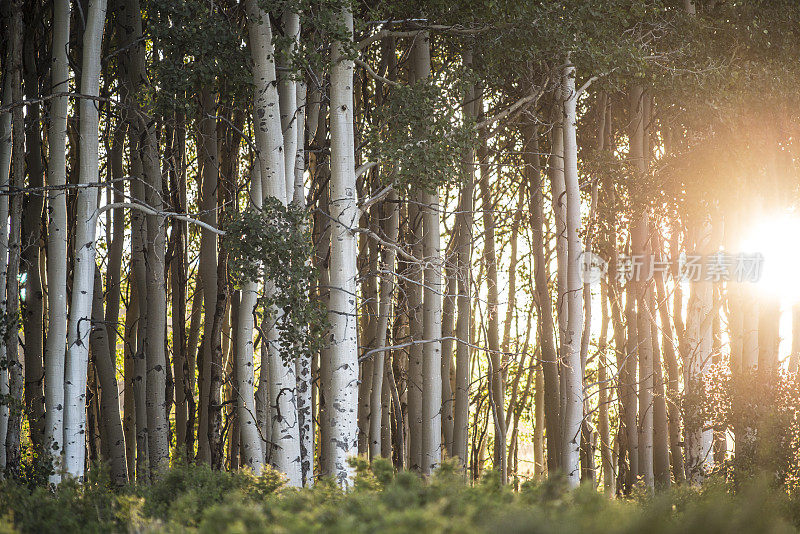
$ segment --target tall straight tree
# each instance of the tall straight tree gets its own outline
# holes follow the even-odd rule
[[[249,43],[254,66],[253,73],[255,89],[254,120],[257,151],[257,162],[261,168],[263,199],[274,198],[286,205],[286,161],[284,157],[284,141],[280,123],[279,98],[276,83],[275,51],[272,42],[272,30],[268,16],[257,4],[256,0],[247,0]],[[278,334],[275,324],[279,310],[271,310],[266,329],[269,359],[269,403],[273,419],[270,431],[272,450],[268,446],[267,459],[279,470],[286,474],[291,485],[298,486],[302,485],[302,478],[297,407],[295,397],[296,379],[294,362],[278,351]],[[267,282],[267,291],[271,290]]]
[[[566,202],[566,223],[568,254],[566,285],[567,311],[567,324],[565,329],[565,359],[563,370],[565,377],[565,394],[563,441],[563,467],[570,485],[577,486],[580,481],[580,438],[583,415],[583,392],[581,370],[580,351],[583,323],[583,299],[581,273],[581,258],[582,248],[580,234],[581,227],[580,196],[577,162],[577,121],[576,110],[578,95],[575,85],[575,67],[568,61],[563,70],[561,83],[563,103],[564,175]]]
[[[348,458],[356,453],[358,438],[357,418],[358,376],[357,346],[356,267],[357,244],[353,227],[358,224],[359,212],[356,201],[353,83],[354,63],[348,52],[353,32],[353,16],[351,3],[345,1],[337,19],[343,40],[333,42],[331,57],[330,84],[331,178],[330,214],[333,221],[331,232],[329,317],[330,329],[330,382],[323,385],[328,401],[333,408],[322,423],[329,426],[329,456],[323,459],[324,472],[334,477],[340,485],[348,485],[351,469],[348,464]]]
[[[64,448],[66,473],[75,478],[82,478],[85,460],[86,415],[85,408],[89,342],[96,252],[97,190],[91,187],[83,187],[77,192],[75,252],[73,267],[74,275],[68,327],[68,345],[65,375]],[[79,183],[85,185],[97,184],[99,177],[99,125],[98,103],[91,98],[99,95],[100,56],[106,10],[106,0],[90,0],[83,40],[83,55],[81,79],[80,122],[80,164]]]
[[[252,469],[255,474],[260,475],[263,469],[263,452],[255,415],[254,378],[254,347],[253,334],[257,301],[258,281],[254,280],[245,283],[242,288],[239,306],[239,319],[235,325],[236,349],[234,370],[236,375],[236,400],[238,408],[240,435],[240,455],[243,465]],[[255,164],[251,172],[250,202],[254,208],[260,210],[262,206],[261,175],[260,165]]]
[[[455,395],[452,456],[459,458],[461,465],[467,464],[467,449],[469,412],[471,331],[471,300],[472,282],[471,278],[472,252],[473,201],[474,189],[474,149],[470,147],[465,150],[462,163],[465,177],[459,194],[458,209],[456,220],[458,242],[456,246],[456,275],[458,279],[458,296],[456,300],[457,314],[455,330],[455,336],[457,340],[456,350]],[[467,88],[463,105],[465,116],[473,119],[477,118],[476,94],[474,85],[470,84]],[[472,52],[468,50],[462,54],[462,61],[469,68],[472,64]]]
[[[435,185],[433,190],[421,193],[423,255],[425,262],[423,277],[424,288],[423,297],[423,338],[425,342],[423,349],[422,432],[422,472],[429,475],[441,461],[442,431],[442,386],[441,363],[442,307],[441,237],[439,218],[440,214],[440,203],[438,190]],[[431,71],[430,46],[430,39],[427,32],[423,32],[414,39],[413,52],[415,76],[418,83],[426,83]]]
[[[8,262],[6,282],[6,315],[15,319],[9,323],[9,330],[5,333],[6,357],[3,363],[8,372],[8,395],[13,399],[21,399],[23,394],[23,384],[22,367],[19,356],[19,325],[17,320],[20,310],[19,273],[22,246],[21,239],[21,228],[23,213],[23,193],[26,171],[24,110],[22,106],[15,106],[12,110],[12,165],[11,188],[13,192],[10,199],[8,250]],[[11,3],[10,37],[7,48],[10,52],[9,70],[8,75],[12,81],[11,88],[13,100],[20,103],[23,99],[23,89],[22,54],[24,26],[22,14],[22,2]],[[20,456],[21,412],[9,406],[8,419],[5,440],[5,468],[15,472],[19,468]]]
[[[8,258],[8,229],[9,195],[0,195],[0,252],[0,296],[0,310],[4,315],[7,309],[6,286],[6,278]],[[0,189],[7,190],[9,186],[11,161],[12,157],[12,112],[9,110],[0,112]],[[7,432],[9,413],[9,406],[4,404],[0,406],[0,469],[6,469],[6,458],[5,439]],[[2,104],[5,109],[12,101],[12,78],[9,74],[4,79],[2,98]],[[8,373],[4,366],[0,371],[0,395],[8,395]],[[5,343],[0,343],[0,359],[5,363],[7,356],[7,348]],[[9,61],[10,54],[7,54],[3,63],[5,71]],[[62,443],[62,434],[58,435],[58,443]],[[63,380],[59,381],[63,392]],[[66,315],[64,321],[66,325]]]
[[[538,130],[532,125],[526,125],[523,132],[525,142],[523,156],[528,187],[531,234],[531,244],[534,255],[534,270],[535,300],[538,317],[538,335],[540,343],[540,359],[544,385],[544,417],[547,430],[547,470],[552,473],[556,472],[560,467],[561,431],[560,417],[561,413],[558,357],[555,342],[555,331],[549,286],[543,227],[544,223],[544,197],[539,155]]]

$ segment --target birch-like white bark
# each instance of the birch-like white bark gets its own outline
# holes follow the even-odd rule
[[[349,229],[358,225],[359,211],[357,207],[354,144],[353,61],[349,57],[348,42],[337,41],[332,46],[330,79],[331,181],[330,215],[334,221],[331,232],[329,321],[331,326],[330,333],[331,355],[330,383],[323,385],[331,409],[324,423],[330,426],[330,457],[324,459],[326,469],[341,486],[347,486],[352,472],[347,459],[357,453],[358,430],[357,425],[358,367],[356,282],[357,272],[356,260],[357,252],[356,234]],[[342,25],[348,40],[352,40],[353,24],[352,9],[348,1],[342,8],[338,20]]]
[[[287,163],[284,151],[284,138],[281,127],[279,97],[277,87],[275,52],[272,42],[272,32],[268,15],[260,8],[255,0],[248,0],[246,4],[251,55],[253,60],[253,77],[255,89],[254,120],[257,154],[256,162],[260,167],[262,179],[262,198],[276,198],[286,206],[287,200],[287,183],[293,187],[294,173],[290,171],[292,177],[291,182],[287,182]],[[281,310],[272,310],[265,332],[268,342],[269,366],[269,403],[272,414],[271,434],[271,448],[267,448],[267,458],[274,467],[286,474],[290,485],[300,486],[302,482],[299,435],[296,398],[296,375],[294,362],[285,360],[278,350],[278,334],[274,325]],[[288,169],[294,169],[294,151],[290,160],[291,164]],[[273,291],[267,283],[266,292]]]
[[[298,138],[299,132],[304,126],[298,115],[298,109],[296,72],[291,67],[292,57],[297,49],[300,33],[300,15],[288,4],[282,17],[284,35],[287,45],[279,51],[280,65],[284,70],[278,81],[278,86],[281,128],[283,135],[285,166],[285,181],[286,203],[291,204],[294,198],[295,176],[296,157],[298,146]]]
[[[295,361],[297,404],[301,460],[301,469],[303,486],[309,486],[313,484],[314,465],[314,426],[312,388],[312,355],[308,353],[300,353]],[[296,122],[297,144],[293,170],[294,188],[292,204],[300,209],[305,208],[305,189],[304,185],[305,167],[305,152],[306,118],[305,114],[307,87],[303,80],[296,82],[297,104]]]
[[[583,324],[583,300],[581,274],[581,256],[582,248],[580,234],[581,224],[580,201],[580,191],[577,164],[577,118],[576,114],[577,96],[575,89],[575,67],[569,62],[563,71],[562,80],[563,101],[564,177],[566,197],[566,225],[568,249],[566,291],[567,305],[564,354],[565,358],[563,369],[566,395],[564,437],[563,466],[569,484],[574,487],[580,483],[580,439],[583,405],[580,347]]]
[[[97,193],[93,188],[80,188],[77,194],[75,252],[73,267],[74,276],[68,328],[68,345],[65,374],[64,449],[66,473],[75,478],[82,478],[85,460],[86,415],[85,408],[89,339],[91,327],[91,312],[94,284]],[[106,9],[106,0],[90,0],[84,35],[81,83],[81,93],[90,96],[99,96],[100,56]],[[79,184],[88,184],[98,182],[99,164],[99,115],[96,101],[84,98],[80,102],[80,161]]]
[[[9,196],[4,194],[0,198],[0,312],[5,314],[7,305],[6,286],[7,281],[9,214]],[[9,186],[12,145],[12,114],[10,110],[0,113],[0,191],[7,191]],[[6,455],[5,442],[8,425],[9,409],[7,404],[3,403],[0,407],[0,471],[6,468]],[[4,84],[2,98],[2,103],[5,108],[12,100],[11,75],[6,75]],[[0,395],[7,396],[9,392],[8,373],[6,368],[0,369]],[[60,418],[56,428],[59,432],[55,441],[57,448],[54,457],[59,458],[58,450],[63,442],[63,429]],[[61,396],[60,401],[63,405],[63,360],[64,350],[61,354],[61,374],[58,378]],[[0,343],[0,361],[5,362],[7,357],[6,347],[5,343]],[[60,474],[56,473],[50,480],[56,483],[60,481]],[[66,327],[66,315],[64,315],[63,322]],[[57,471],[60,464],[56,463],[55,467]],[[63,256],[66,258],[66,249]],[[66,337],[66,328],[63,329]],[[54,361],[54,366],[59,362]],[[66,347],[64,343],[62,350]]]
[[[442,287],[441,236],[439,220],[439,192],[434,186],[434,190],[421,193],[423,255],[425,259],[423,303],[423,339],[428,341],[423,345],[422,434],[422,445],[421,466],[423,474],[430,474],[441,461],[442,431],[441,419],[442,396],[441,355],[442,313]],[[431,67],[430,48],[430,38],[428,32],[423,32],[415,39],[412,54],[417,82],[425,80],[430,76]]]
[[[241,290],[238,319],[235,327],[236,343],[236,362],[234,366],[236,377],[236,396],[239,420],[240,438],[240,456],[242,465],[252,469],[256,475],[260,475],[263,469],[263,451],[255,414],[254,379],[254,345],[253,334],[259,281],[253,280],[245,283]],[[250,200],[254,208],[262,209],[260,165],[254,165],[252,170]]]
[[[713,429],[707,429],[700,419],[700,407],[697,402],[699,392],[703,385],[704,377],[712,365],[712,352],[713,338],[712,321],[708,319],[713,309],[713,287],[710,281],[692,282],[687,314],[687,323],[686,332],[688,351],[684,365],[686,392],[694,402],[687,403],[686,427],[685,432],[687,480],[696,485],[703,481],[713,465]],[[703,220],[696,229],[695,251],[699,254],[708,254],[712,251],[711,241],[712,229],[710,220]]]

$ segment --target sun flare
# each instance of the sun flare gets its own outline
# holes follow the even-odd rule
[[[760,253],[763,257],[761,275],[757,283],[757,287],[766,294],[780,298],[783,305],[789,305],[800,301],[800,247],[794,244],[794,238],[800,235],[800,216],[794,213],[777,216],[772,216],[762,219],[750,228],[740,243],[741,252],[748,253]]]

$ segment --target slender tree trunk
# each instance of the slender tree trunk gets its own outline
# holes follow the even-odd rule
[[[611,432],[609,416],[609,405],[611,401],[608,394],[611,389],[609,381],[607,355],[609,316],[607,304],[608,296],[608,290],[607,283],[603,282],[601,286],[601,297],[600,301],[601,315],[601,328],[598,343],[598,381],[599,385],[598,406],[598,422],[601,453],[601,462],[603,474],[603,488],[606,495],[610,497],[616,493],[616,479],[613,464],[613,456]]]
[[[286,175],[294,173],[286,169],[284,138],[281,132],[278,91],[276,87],[275,52],[272,43],[272,32],[268,17],[258,6],[255,0],[248,0],[246,4],[251,53],[254,65],[255,104],[257,160],[261,168],[263,198],[275,197],[285,205],[287,200]],[[265,333],[270,342],[268,346],[269,362],[269,405],[274,412],[270,431],[272,450],[268,457],[275,467],[286,474],[292,486],[302,485],[302,478],[296,393],[295,361],[285,361],[276,344],[278,333],[274,326],[279,310],[271,310],[269,324]],[[294,169],[294,156],[293,152],[289,169]],[[350,300],[355,292],[353,272],[353,292],[347,294]],[[352,386],[357,387],[357,376],[352,382]],[[352,114],[352,101],[347,111]],[[357,341],[353,339],[354,351],[357,347]],[[267,283],[267,291],[273,291]],[[353,353],[353,360],[357,360],[357,355]],[[347,89],[352,86],[352,79]]]
[[[479,147],[480,177],[480,184],[482,200],[482,213],[484,232],[484,242],[483,259],[486,266],[487,280],[487,307],[488,321],[486,333],[489,351],[489,378],[490,404],[494,421],[494,439],[493,466],[501,475],[503,482],[507,481],[506,448],[506,424],[504,408],[505,404],[505,387],[501,365],[501,351],[499,333],[499,323],[497,277],[497,255],[495,249],[495,233],[494,206],[492,201],[489,177],[488,148],[485,133],[482,133]]]
[[[254,389],[255,376],[254,371],[254,348],[253,333],[258,293],[258,280],[247,281],[242,287],[239,308],[238,320],[235,324],[236,332],[236,361],[234,367],[236,375],[236,396],[240,431],[242,464],[252,469],[255,474],[260,475],[263,469],[263,452],[256,419]],[[252,169],[251,180],[250,199],[254,208],[260,210],[262,205],[261,176],[260,167],[257,163]]]
[[[672,470],[672,474],[677,484],[685,481],[685,470],[683,458],[683,447],[681,441],[681,422],[679,400],[679,384],[680,380],[678,364],[675,353],[671,321],[670,323],[669,311],[664,278],[657,275],[656,280],[656,288],[659,312],[661,323],[662,343],[664,360],[668,379],[666,387],[666,398],[669,427],[669,440]]]
[[[6,315],[12,319],[9,330],[6,334],[6,357],[3,363],[8,373],[8,397],[17,401],[23,397],[22,368],[19,356],[19,272],[21,253],[21,226],[23,214],[23,198],[22,191],[25,181],[25,131],[23,106],[15,106],[12,111],[12,167],[11,188],[14,193],[10,198],[9,236],[8,241],[8,262],[6,284]],[[8,75],[12,80],[12,100],[20,103],[23,99],[22,74],[22,37],[24,29],[20,3],[15,2],[12,6],[10,26],[10,67]],[[19,468],[20,458],[21,408],[16,403],[9,403],[8,418],[5,440],[5,469],[15,474]]]
[[[664,379],[661,361],[661,352],[657,334],[657,322],[655,318],[655,310],[656,306],[655,291],[652,285],[648,289],[647,295],[648,307],[648,314],[652,314],[651,331],[652,350],[653,354],[653,383],[654,387],[653,396],[653,459],[654,481],[655,485],[663,490],[671,485],[670,464],[670,438],[669,433]]]
[[[569,63],[564,69],[562,77],[562,87],[564,103],[564,177],[566,197],[566,223],[568,254],[566,285],[567,291],[567,323],[564,348],[565,360],[564,370],[566,394],[564,438],[563,448],[564,470],[570,485],[577,486],[580,480],[580,437],[583,414],[583,395],[580,354],[580,346],[583,324],[583,300],[581,274],[581,258],[582,248],[580,234],[581,229],[580,196],[577,163],[576,115],[577,95],[575,88],[575,68]]]
[[[298,132],[303,130],[303,123],[298,120],[297,82],[295,80],[296,73],[291,70],[292,54],[297,50],[300,33],[300,14],[287,4],[282,15],[283,27],[283,34],[285,45],[278,50],[279,65],[284,71],[282,75],[278,76],[278,87],[281,128],[283,135],[283,153],[285,160],[285,186],[286,204],[292,204],[294,194],[295,176],[294,172],[298,147]]]
[[[304,486],[313,486],[314,464],[314,435],[312,363],[313,355],[308,351],[300,350],[295,360],[298,421],[300,433],[300,443],[302,482]],[[307,104],[306,94],[307,90],[305,82],[301,81],[296,84],[298,109],[296,119],[298,123],[297,134],[297,148],[294,163],[294,187],[293,204],[300,209],[304,209],[306,204],[306,198],[304,178],[306,168],[305,155],[305,112]]]
[[[366,355],[374,347],[375,331],[377,324],[378,309],[377,300],[377,282],[376,275],[378,263],[378,243],[368,235],[361,235],[357,264],[359,268],[359,277],[362,281],[361,287],[362,315],[359,346],[362,351],[362,355]],[[359,360],[359,397],[358,401],[359,455],[367,455],[369,447],[369,425],[373,370],[373,357],[366,358],[362,356]],[[379,225],[375,212],[371,214],[365,213],[361,216],[362,226],[369,227],[372,232],[378,232]],[[371,180],[367,179],[363,181],[365,189]]]
[[[357,451],[357,436],[356,406],[357,400],[357,310],[354,296],[356,292],[356,236],[349,228],[358,223],[355,188],[353,113],[353,62],[345,51],[347,41],[336,41],[333,45],[331,57],[331,92],[330,96],[331,124],[331,194],[330,209],[333,220],[331,245],[330,294],[329,320],[331,327],[331,381],[324,386],[331,405],[337,408],[324,423],[330,426],[330,457],[325,459],[327,471],[343,486],[347,485],[351,471],[346,459]],[[344,5],[340,14],[340,21],[344,26],[347,39],[352,40],[353,16],[349,3]]]
[[[467,461],[467,449],[469,413],[470,378],[469,374],[471,343],[470,334],[472,325],[471,306],[472,282],[471,278],[472,258],[473,197],[474,181],[474,149],[466,149],[462,162],[465,177],[460,193],[456,222],[458,241],[455,248],[456,260],[456,271],[458,294],[456,300],[457,316],[455,329],[456,345],[456,360],[452,456],[458,458],[464,467]],[[464,107],[464,115],[474,119],[477,115],[477,109],[474,101],[476,95],[474,86],[470,85],[465,96]],[[465,65],[472,65],[472,51],[465,51],[462,59]]]
[[[688,350],[684,368],[687,400],[685,425],[686,459],[687,480],[695,484],[701,483],[710,469],[713,459],[711,453],[713,438],[713,430],[705,429],[700,414],[701,407],[697,404],[703,383],[704,377],[711,365],[712,339],[712,325],[709,319],[713,308],[713,288],[710,281],[692,282],[687,315],[687,330],[686,334]],[[698,254],[708,253],[711,249],[711,224],[706,220],[697,228],[696,249]]]
[[[134,284],[129,284],[129,298],[125,313],[124,360],[123,377],[124,387],[123,410],[123,431],[126,451],[127,471],[130,480],[138,480],[137,465],[137,442],[135,404],[135,356],[137,344],[137,323],[139,316],[138,298]]]
[[[26,413],[29,423],[31,441],[37,450],[41,450],[44,445],[44,401],[43,382],[44,378],[43,357],[43,295],[40,271],[40,251],[43,198],[39,193],[25,197],[22,227],[22,237],[21,266],[26,276],[25,287],[25,301],[23,310],[25,387],[24,392]],[[42,144],[39,106],[29,106],[26,115],[26,166],[29,179],[28,186],[32,188],[39,188],[43,186]],[[26,98],[31,100],[39,97],[39,78],[35,61],[35,41],[33,32],[28,32],[24,40],[24,81]]]
[[[558,359],[555,343],[555,336],[552,307],[548,279],[548,263],[545,257],[544,226],[544,199],[539,159],[538,133],[534,125],[526,125],[523,135],[525,140],[525,148],[523,154],[526,179],[529,190],[529,202],[531,233],[531,246],[534,256],[534,277],[536,300],[540,361],[542,369],[544,421],[546,429],[547,455],[547,471],[554,475],[561,467],[559,452],[561,448],[560,385]]]
[[[424,279],[423,266],[409,261],[407,271],[408,284],[406,289],[407,307],[410,339],[414,344],[410,346],[408,351],[407,392],[408,446],[408,468],[417,472],[422,469],[422,420],[423,416],[422,409],[424,380],[423,363],[423,346],[421,342],[424,337],[423,307],[424,303],[423,289]],[[422,219],[422,199],[419,192],[412,191],[408,207],[408,231],[405,241],[411,244],[411,253],[414,258],[422,258],[424,254]]]
[[[637,430],[638,398],[637,368],[638,358],[638,339],[635,283],[631,280],[627,280],[625,287],[625,310],[626,342],[620,380],[624,396],[623,401],[626,447],[628,455],[628,467],[626,485],[626,490],[630,491],[635,483],[640,472],[639,465],[639,434]]]
[[[441,238],[439,224],[439,195],[437,189],[420,193],[422,220],[422,241],[425,264],[423,275],[424,286],[423,297],[423,338],[425,342],[422,348],[422,371],[423,375],[422,394],[422,437],[421,465],[423,474],[430,474],[441,461],[442,431],[442,378],[441,374],[442,294]],[[423,31],[414,41],[412,55],[416,80],[420,84],[429,77],[431,69],[429,34]]]
[[[186,311],[187,269],[187,243],[188,227],[185,221],[173,220],[171,236],[173,252],[170,265],[173,359],[175,386],[175,436],[177,448],[189,456],[193,451],[191,446],[192,440],[187,439],[193,432],[189,425],[193,404],[193,370],[190,364],[190,346],[187,341],[187,315]],[[173,210],[185,213],[187,204],[186,175],[185,117],[180,111],[176,116],[177,125],[173,133],[173,159],[171,173],[170,172]],[[191,321],[196,324],[195,317]]]
[[[117,384],[115,359],[110,351],[108,332],[105,323],[105,313],[103,303],[103,293],[102,276],[96,267],[94,277],[94,290],[90,341],[93,361],[100,387],[100,403],[101,435],[103,439],[103,450],[107,452],[103,459],[108,465],[112,482],[117,486],[121,486],[127,483],[126,449],[124,435],[120,418],[119,403],[119,392]]]
[[[198,357],[199,402],[197,459],[201,462],[211,462],[211,451],[207,432],[209,421],[209,400],[211,393],[211,368],[213,347],[222,341],[212,338],[214,315],[216,305],[214,297],[217,293],[217,235],[204,228],[201,232],[199,272],[203,293],[203,311],[204,315],[203,336]],[[217,208],[216,193],[218,185],[219,171],[218,145],[216,132],[215,105],[216,95],[205,89],[201,91],[201,116],[199,120],[199,131],[198,154],[202,167],[202,183],[200,196],[201,220],[208,225],[217,226]]]
[[[0,301],[0,313],[7,314],[7,298],[6,294],[8,257],[8,237],[9,195],[0,195],[0,252]],[[0,111],[0,190],[5,191],[9,190],[10,168],[12,156],[12,111]],[[57,425],[48,423],[49,418],[46,422],[46,432],[56,425],[54,439],[49,441],[52,445],[56,471],[51,477],[51,481],[56,483],[60,481],[60,446],[63,442],[63,429],[60,418]],[[9,415],[9,406],[4,402],[0,406],[0,472],[6,468],[6,457],[5,440],[7,432]],[[12,77],[7,74],[3,87],[2,102],[3,108],[12,102]],[[8,373],[4,364],[0,370],[0,395],[8,396]],[[59,379],[61,404],[55,404],[52,410],[47,410],[48,414],[53,412],[53,420],[63,412],[54,407],[63,404],[63,379]],[[7,358],[7,348],[5,343],[0,343],[0,361],[5,362]],[[66,305],[63,318],[65,336],[66,334]],[[63,349],[62,356],[61,376],[63,376]],[[3,65],[7,65],[9,53]],[[57,361],[51,361],[52,365],[56,365]],[[53,121],[57,124],[58,120],[54,117]],[[63,290],[66,292],[66,281]]]
[[[379,296],[378,321],[376,331],[375,350],[372,381],[372,391],[369,434],[369,455],[371,460],[385,454],[382,445],[381,433],[383,418],[383,408],[382,403],[384,377],[387,369],[385,364],[386,358],[384,347],[386,348],[389,323],[395,286],[394,275],[396,252],[393,247],[384,247],[382,251],[380,292]],[[397,194],[392,189],[383,205],[385,211],[383,217],[385,221],[385,239],[392,244],[397,242],[399,231],[399,206]]]
[[[143,213],[138,210],[131,210],[131,269],[133,273],[137,298],[136,341],[133,363],[133,390],[135,410],[136,445],[136,481],[141,483],[149,480],[148,434],[146,400],[146,362],[145,358],[147,331],[147,301],[148,297],[146,281],[145,249],[146,245],[146,228]],[[144,202],[144,190],[138,137],[131,128],[129,140],[131,167],[131,192],[134,199]]]
[[[95,257],[95,239],[97,212],[97,191],[92,188],[82,188],[77,192],[76,230],[72,296],[68,326],[68,346],[65,375],[65,407],[64,418],[65,470],[71,477],[82,478],[84,470],[86,417],[85,406],[88,361],[88,344],[91,327],[91,312],[94,283]],[[81,94],[95,96],[99,95],[100,54],[106,10],[106,0],[90,0],[84,36],[81,82]],[[94,101],[83,98],[80,103],[80,184],[90,184],[98,181],[98,136],[98,109]]]

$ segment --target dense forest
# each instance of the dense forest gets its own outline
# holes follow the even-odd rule
[[[355,530],[570,530],[629,531],[707,528],[782,531],[800,526],[800,257],[800,145],[800,5],[794,0],[470,0],[401,2],[330,0],[3,0],[0,7],[0,505],[8,529],[254,531]]]

